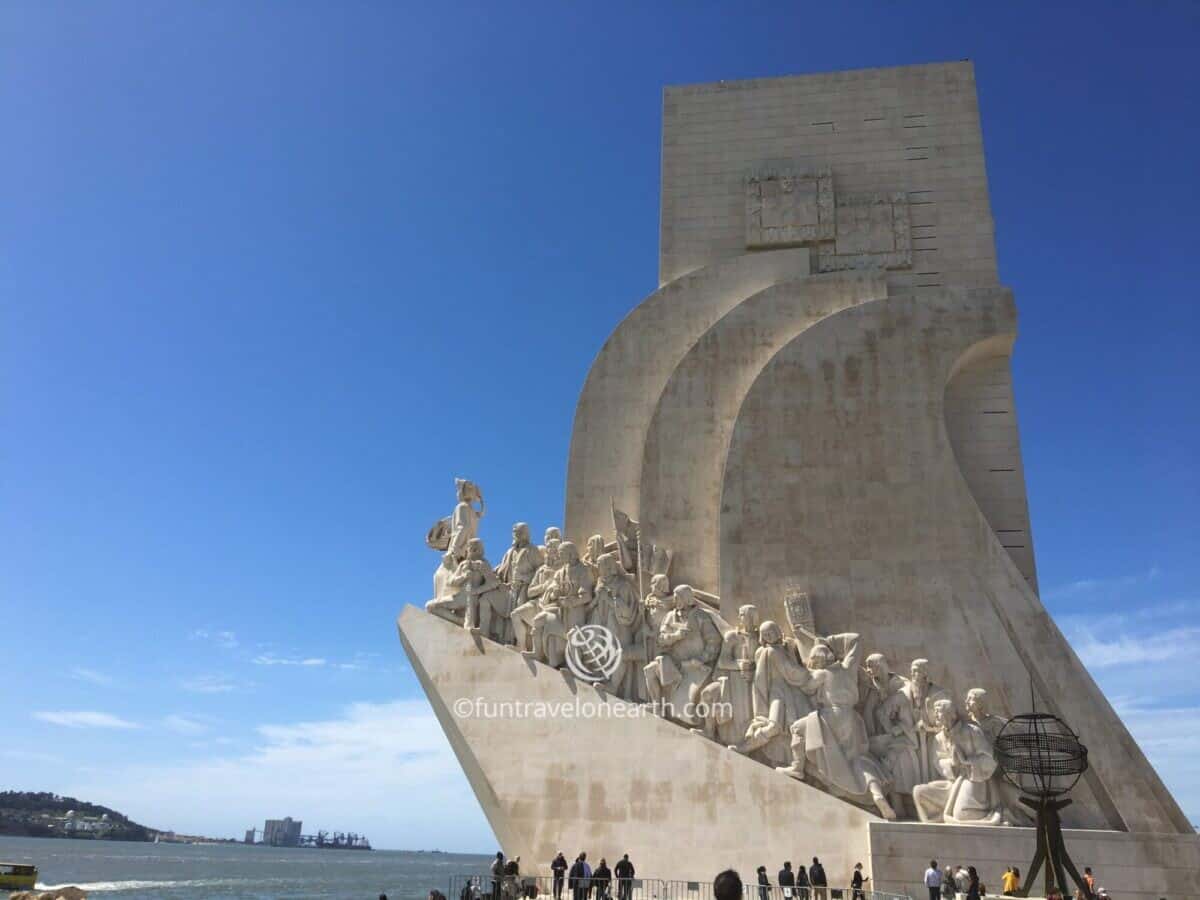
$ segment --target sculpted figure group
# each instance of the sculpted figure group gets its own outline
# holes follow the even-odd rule
[[[651,574],[644,598],[621,559],[629,557],[597,534],[588,539],[584,554],[555,527],[547,528],[542,545],[534,545],[525,522],[512,526],[512,542],[496,569],[491,568],[475,530],[484,507],[478,487],[459,479],[456,512],[430,530],[429,544],[445,553],[433,579],[434,595],[426,610],[554,668],[563,668],[571,635],[587,626],[604,626],[621,646],[619,660],[600,687],[628,701],[653,703],[656,711],[701,735],[831,793],[876,810],[887,819],[908,818],[956,824],[1029,824],[1014,790],[998,771],[992,745],[1005,720],[988,712],[986,690],[969,690],[960,709],[948,692],[930,679],[928,659],[912,660],[907,678],[893,671],[883,653],[866,654],[859,633],[816,636],[793,624],[791,637],[774,620],[761,621],[755,605],[741,605],[734,628],[722,619],[712,597],[681,583],[672,590],[666,573]]]

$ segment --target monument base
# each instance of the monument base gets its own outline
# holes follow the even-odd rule
[[[925,897],[922,875],[932,858],[942,865],[975,865],[990,895],[1000,895],[1000,876],[1009,865],[1021,870],[1023,883],[1035,850],[1035,828],[948,825],[877,821],[869,824],[871,884],[875,890],[906,894],[916,898]],[[1097,877],[1097,884],[1119,900],[1152,900],[1200,897],[1200,836],[1069,829],[1063,832],[1068,851],[1080,870],[1089,865]],[[1031,896],[1043,895],[1043,872],[1030,887]]]
[[[593,859],[615,860],[629,852],[641,877],[702,882],[731,866],[750,881],[758,865],[766,865],[772,877],[785,859],[801,865],[820,856],[832,885],[847,884],[856,861],[865,864],[873,889],[925,897],[921,876],[932,857],[949,864],[975,865],[992,893],[998,893],[1001,872],[1010,864],[1026,870],[1034,851],[1034,829],[890,823],[857,806],[787,776],[623,700],[419,609],[408,605],[397,620],[402,644],[505,855],[521,857],[523,871],[549,874],[549,863],[560,849],[570,859],[583,850]],[[1065,834],[1078,865],[1091,865],[1105,887],[1121,900],[1200,897],[1194,875],[1200,870],[1200,837],[1073,830]]]

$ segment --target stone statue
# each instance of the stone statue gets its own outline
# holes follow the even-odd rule
[[[528,588],[535,574],[542,564],[541,552],[531,544],[530,529],[526,523],[518,522],[512,528],[513,541],[511,546],[505,553],[496,571],[501,580],[509,586],[512,597],[512,605],[514,609],[526,602]]]
[[[476,537],[479,521],[485,513],[485,507],[482,495],[477,485],[467,480],[456,478],[456,489],[458,501],[450,520],[450,536],[448,549],[460,562],[467,557],[467,547],[470,540]]]
[[[464,627],[472,633],[495,639],[497,629],[503,637],[510,611],[510,594],[484,556],[484,546],[482,540],[473,538],[468,541],[466,548],[466,558],[462,560],[449,580],[449,584],[459,593],[465,610]]]
[[[939,778],[915,788],[914,796],[920,821],[965,825],[991,825],[1012,824],[1004,808],[1004,802],[993,780],[997,768],[990,741],[978,725],[960,717],[952,700],[945,698],[934,701],[934,715],[938,730],[935,736],[935,752]]]
[[[632,579],[626,573],[616,553],[603,553],[598,559],[599,578],[595,591],[596,601],[592,616],[593,623],[602,625],[611,631],[622,648],[621,661],[607,683],[609,690],[625,699],[637,699],[637,676],[641,673],[642,649],[639,645],[642,627],[642,606]]]
[[[561,564],[550,579],[541,598],[542,610],[533,618],[531,631],[532,649],[529,655],[557,668],[563,665],[565,644],[569,632],[587,623],[588,615],[594,601],[594,583],[589,568],[583,563],[573,542],[564,541],[559,546]]]
[[[864,716],[871,754],[881,761],[891,784],[890,801],[899,814],[916,815],[911,797],[913,789],[921,780],[919,745],[923,736],[918,733],[910,702],[903,691],[907,680],[891,672],[889,664],[883,654],[875,653],[867,657],[865,664],[870,684],[864,703]]]
[[[988,710],[988,692],[981,688],[973,688],[966,693],[964,706],[969,720],[983,731],[994,751],[996,738],[1007,722],[1002,717],[990,714]],[[994,785],[1002,800],[1005,811],[1015,825],[1033,825],[1033,818],[1026,811],[1026,807],[1020,801],[1020,791],[1006,779],[1001,771],[997,771],[992,777]]]
[[[947,691],[930,680],[928,672],[929,661],[920,657],[911,663],[910,678],[902,690],[911,707],[919,738],[918,749],[921,776],[919,782],[926,782],[940,778],[937,768],[933,745],[935,736],[939,729],[934,718],[934,704],[941,699],[952,699]]]
[[[884,818],[895,820],[897,816],[884,794],[888,781],[878,761],[870,755],[865,723],[856,708],[859,701],[860,636],[854,632],[823,638],[814,644],[808,660],[809,678],[803,689],[816,699],[819,708],[796,721],[791,725],[793,764],[783,770],[797,779],[809,774],[833,789],[853,798],[869,797]]]
[[[658,636],[658,656],[645,667],[647,689],[651,702],[660,705],[663,714],[689,726],[701,724],[694,714],[700,690],[708,680],[722,645],[721,635],[711,616],[699,608],[691,586],[684,584],[674,589],[674,608],[663,617]]]
[[[539,545],[539,551],[544,554],[548,545],[552,540],[560,544],[562,540],[561,531],[557,526],[550,526],[545,529],[543,541],[543,544]]]
[[[743,734],[743,740],[730,748],[745,754],[756,753],[770,765],[781,767],[792,759],[789,728],[794,722],[813,711],[814,707],[804,689],[811,681],[811,675],[800,660],[795,644],[784,640],[782,630],[776,622],[768,619],[759,628],[760,644],[755,655],[752,701],[752,718]]]
[[[515,649],[525,651],[533,648],[530,640],[534,618],[543,610],[543,599],[552,577],[560,566],[560,542],[552,537],[545,547],[541,557],[543,561],[533,576],[527,589],[525,602],[514,608],[510,618],[514,634]]]
[[[759,615],[755,605],[744,605],[739,608],[737,628],[725,632],[720,654],[717,661],[714,681],[701,690],[700,701],[704,709],[703,727],[696,730],[727,746],[734,746],[743,740],[753,716],[755,660],[759,645]]]
[[[588,539],[585,552],[583,556],[583,560],[588,566],[591,571],[594,580],[599,580],[599,559],[605,552],[605,541],[602,535],[594,534]]]
[[[458,594],[450,582],[457,566],[457,561],[452,553],[446,551],[443,556],[433,577],[434,596],[425,606],[427,611],[456,624],[461,624],[467,598]]]
[[[650,590],[643,601],[644,613],[643,643],[645,648],[645,658],[648,662],[653,660],[659,655],[658,646],[658,635],[664,618],[674,607],[674,597],[670,587],[668,576],[663,573],[651,577]]]

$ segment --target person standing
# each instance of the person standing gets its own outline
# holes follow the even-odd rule
[[[1015,896],[1019,886],[1019,875],[1015,867],[1008,867],[1002,877],[1002,893],[1006,896]]]
[[[756,870],[758,887],[758,892],[759,900],[769,900],[770,886],[769,880],[765,866],[760,865]]]
[[[781,893],[784,900],[790,900],[793,898],[795,889],[795,875],[792,869],[792,865],[790,861],[785,861],[783,868],[778,874],[778,882],[781,889]]]
[[[980,900],[981,893],[980,890],[980,882],[977,870],[974,866],[969,866],[967,872],[967,883],[966,900]]]
[[[632,900],[632,882],[635,876],[635,869],[626,852],[614,868],[614,875],[617,881],[617,888],[618,900]]]
[[[585,871],[584,854],[580,854],[573,863],[568,874],[568,887],[572,893],[572,900],[586,900],[585,889]]]
[[[943,874],[939,868],[936,860],[931,860],[930,865],[924,873],[924,883],[928,891],[929,900],[943,900]]]
[[[607,865],[605,858],[601,858],[599,864],[592,876],[592,884],[595,890],[596,900],[611,900],[610,888],[612,876],[612,872]]]
[[[954,883],[956,895],[960,900],[965,897],[969,884],[969,875],[966,869],[960,864],[956,868],[954,876]]]
[[[827,884],[827,879],[825,871],[822,865],[817,857],[813,857],[812,864],[809,868],[808,873],[808,881],[812,888],[812,893],[814,900],[826,900],[828,895],[826,890]]]
[[[864,900],[863,884],[868,878],[863,876],[862,868],[862,862],[857,862],[851,879],[852,895],[852,900]]]
[[[809,888],[810,883],[808,873],[804,865],[799,865],[796,871],[796,893],[799,900],[809,900],[810,891]]]
[[[1096,892],[1096,880],[1090,867],[1085,867],[1083,879],[1087,885],[1090,893],[1095,894]]]
[[[592,886],[592,878],[593,872],[591,867],[587,860],[586,851],[579,854],[583,872],[583,880],[584,900],[591,900]]]
[[[498,851],[491,865],[490,872],[492,880],[492,900],[500,900],[501,896],[501,889],[504,873],[505,861],[504,854]]]
[[[553,900],[561,900],[563,889],[566,871],[568,867],[565,858],[560,850],[550,865],[553,874],[552,891]]]
[[[954,879],[954,873],[951,866],[947,864],[942,871],[942,900],[954,900],[956,891]]]

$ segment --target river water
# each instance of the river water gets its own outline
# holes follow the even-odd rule
[[[102,900],[332,900],[375,900],[383,892],[392,900],[424,900],[434,887],[447,894],[451,875],[484,874],[491,860],[485,856],[399,851],[346,851],[276,848],[242,845],[190,845],[12,837],[0,836],[0,860],[35,863],[39,868],[39,887],[76,885]]]

